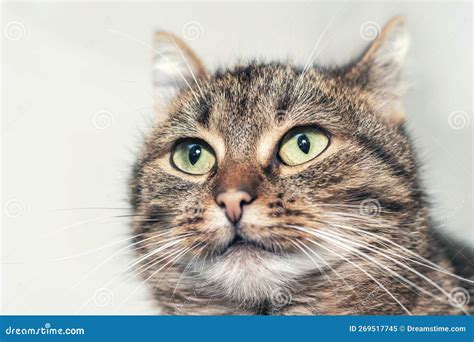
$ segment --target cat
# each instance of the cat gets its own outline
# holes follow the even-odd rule
[[[468,314],[473,305],[469,300],[473,282],[472,267],[455,255],[448,256],[430,218],[428,199],[422,187],[417,160],[405,128],[405,117],[401,104],[401,70],[409,41],[403,18],[395,16],[362,54],[346,66],[329,68],[316,67],[302,68],[285,63],[260,63],[254,61],[210,74],[199,58],[181,39],[167,32],[156,33],[153,50],[153,81],[159,119],[145,140],[131,177],[132,228],[135,238],[137,258],[134,270],[149,284],[161,315],[284,315],[401,314]]]

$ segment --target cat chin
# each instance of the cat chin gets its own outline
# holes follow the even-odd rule
[[[291,287],[297,279],[316,267],[315,263],[297,254],[282,256],[256,248],[245,246],[233,248],[218,258],[204,262],[205,264],[195,265],[207,289],[213,293],[239,303],[251,305],[273,300],[274,293],[280,293]]]

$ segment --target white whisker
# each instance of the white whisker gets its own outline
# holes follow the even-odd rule
[[[117,307],[116,310],[118,310],[128,299],[129,298],[140,288],[149,280],[158,273],[170,263],[188,252],[192,247],[189,247],[185,248],[172,259],[163,266],[159,268],[159,269],[155,271],[147,278],[142,282],[131,292],[127,295]]]
[[[181,49],[178,45],[174,38],[170,33],[166,31],[173,42],[175,46],[179,52],[188,70],[192,76],[195,83],[202,97],[203,96],[204,96],[201,88],[193,71],[183,53]]]
[[[335,227],[342,229],[353,231],[370,236],[376,239],[381,240],[390,244],[394,246],[416,258],[424,262],[425,263],[412,259],[408,259],[411,261],[429,268],[440,272],[466,282],[474,284],[474,281],[460,276],[453,273],[443,268],[435,263],[404,247],[385,237],[380,236],[371,232],[356,228],[343,226],[339,224],[331,224]]]
[[[416,289],[421,292],[439,301],[443,301],[440,297],[435,295],[412,282],[387,266],[359,250],[337,242],[337,241],[342,242],[341,241],[363,247],[369,250],[374,251],[374,249],[372,249],[368,246],[364,246],[355,242],[345,239],[335,237],[331,237],[320,231],[316,233],[318,237],[322,238],[326,238],[332,242],[338,244],[342,248],[346,250],[354,253],[382,268]],[[407,269],[411,272],[428,281],[431,285],[435,287],[449,298],[449,294],[441,287],[430,279],[408,266],[395,260],[395,259],[388,257],[379,252],[375,251],[375,252],[392,261],[402,266]]]
[[[313,240],[308,240],[308,241],[333,254],[349,263],[358,269],[369,277],[373,281],[393,299],[408,315],[411,315],[411,312],[394,296],[392,292],[387,289],[386,287],[360,266],[338,253]],[[292,225],[291,228],[297,229],[301,231],[304,231],[311,234],[311,232],[301,227]]]

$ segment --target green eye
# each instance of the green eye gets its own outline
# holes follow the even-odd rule
[[[299,127],[301,128],[296,128],[287,133],[283,139],[278,154],[284,164],[291,166],[302,164],[314,158],[323,152],[329,144],[329,140],[326,134],[322,131],[314,127]]]
[[[175,166],[182,171],[191,174],[201,175],[209,172],[215,163],[215,157],[211,148],[204,142],[197,140],[188,140],[178,144],[172,156],[172,160]]]

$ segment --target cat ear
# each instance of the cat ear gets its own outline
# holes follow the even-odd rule
[[[405,28],[403,17],[396,17],[391,19],[379,33],[378,36],[369,47],[348,71],[347,76],[353,84],[363,91],[371,95],[374,101],[374,108],[377,110],[392,124],[399,125],[404,122],[404,115],[401,107],[401,103],[400,99],[402,94],[401,73],[401,69],[409,46],[409,36]]]
[[[207,77],[208,73],[202,62],[192,50],[189,46],[184,43],[179,37],[167,32],[160,31],[155,33],[153,44],[153,86],[154,96],[158,107],[167,105],[170,101],[180,90],[191,87],[197,82],[199,78]]]

